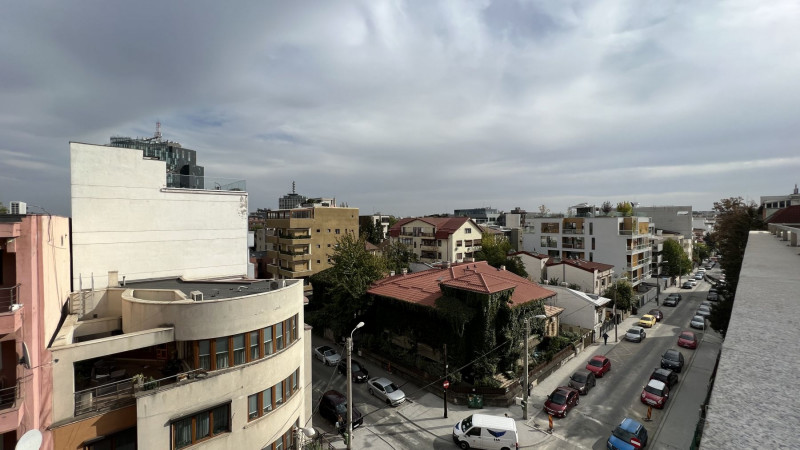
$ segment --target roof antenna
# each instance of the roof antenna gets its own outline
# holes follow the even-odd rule
[[[156,142],[161,142],[162,136],[161,129],[161,125],[160,121],[157,121],[156,126],[156,130],[153,137]]]

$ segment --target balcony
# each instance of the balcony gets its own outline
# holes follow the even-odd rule
[[[276,276],[289,279],[294,279],[303,277],[311,275],[311,270],[304,267],[298,267],[293,270],[290,268],[281,267],[274,265],[267,265],[267,272]]]
[[[434,237],[436,233],[432,232],[427,232],[410,230],[402,229],[400,233],[400,236],[411,237]]]
[[[5,334],[12,333],[17,330],[22,326],[22,308],[14,305],[20,305],[19,290],[20,284],[17,285],[0,289],[0,334]]]
[[[585,229],[583,228],[571,229],[573,228],[564,228],[562,234],[570,234],[574,235],[577,234],[584,234]]]
[[[15,385],[7,388],[0,389],[0,433],[4,433],[18,428],[20,421],[19,413],[21,403],[19,384],[19,380],[17,380]]]

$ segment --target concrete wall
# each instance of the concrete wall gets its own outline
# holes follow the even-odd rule
[[[89,288],[93,276],[95,289],[108,286],[108,271],[118,271],[120,279],[124,276],[130,281],[145,279],[184,276],[188,278],[247,274],[247,235],[248,195],[244,192],[210,190],[166,189],[166,162],[142,158],[142,150],[70,143],[71,201],[73,220],[73,291],[78,289],[78,277],[83,278],[83,288]]]
[[[657,229],[673,231],[685,235],[691,235],[692,231],[692,205],[687,206],[667,206],[635,207],[636,214],[649,216]]]

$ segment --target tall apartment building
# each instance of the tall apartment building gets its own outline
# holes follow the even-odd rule
[[[58,361],[53,359],[47,347],[58,326],[62,308],[69,298],[70,274],[70,249],[69,218],[49,215],[9,214],[0,216],[0,448],[13,449],[25,432],[41,432],[43,449],[53,448],[52,421],[52,390],[53,370]]]
[[[576,207],[576,213],[565,217],[527,217],[523,238],[524,251],[546,254],[554,258],[594,261],[612,265],[616,268],[616,273],[624,275],[635,286],[650,277],[651,271],[650,267],[652,250],[651,245],[650,222],[649,217],[627,216],[597,216],[593,211],[595,207]]]
[[[273,261],[267,265],[267,271],[277,279],[302,279],[307,291],[313,290],[308,280],[310,276],[331,267],[330,257],[339,239],[347,233],[352,233],[358,237],[358,208],[351,208],[321,205],[336,205],[331,201],[312,202],[314,206],[272,211],[266,211],[266,239],[267,245],[266,256]]]
[[[447,218],[429,217],[421,218],[407,218],[399,220],[389,229],[390,240],[398,240],[409,247],[418,257],[420,262],[430,263],[444,261],[453,263],[462,262],[469,258],[473,258],[475,253],[481,249],[483,233],[480,226],[473,220],[467,217],[453,217]]]
[[[304,327],[302,282],[294,280],[254,280],[247,277],[247,192],[166,187],[164,162],[145,158],[140,150],[72,143],[71,149],[74,279],[66,315],[57,328],[49,349],[52,355],[52,432],[54,449],[99,448],[139,448],[178,449],[201,444],[196,448],[291,448],[294,444],[294,427],[309,427],[312,418],[310,356],[311,349],[310,328]],[[124,168],[123,173],[106,174],[109,161]]]
[[[494,208],[488,207],[482,207],[478,208],[460,209],[454,210],[454,215],[460,217],[468,217],[474,220],[478,225],[497,225],[498,219],[501,215],[500,211]]]
[[[278,199],[279,205],[278,209],[291,209],[302,205],[307,199],[307,197],[296,193],[295,187],[295,183],[293,180],[292,185],[292,192],[284,195],[284,196]]]

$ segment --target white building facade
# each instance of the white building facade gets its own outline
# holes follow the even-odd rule
[[[602,329],[606,314],[606,305],[610,303],[610,299],[577,291],[559,286],[547,286],[547,289],[554,291],[557,295],[546,300],[547,305],[556,306],[564,309],[560,316],[561,325],[562,329],[567,329],[571,331],[579,332],[579,329],[593,331],[593,340],[597,340],[602,334]]]
[[[464,217],[441,218],[426,217],[402,219],[393,225],[389,231],[390,239],[397,240],[406,245],[418,256],[420,262],[427,263],[444,261],[454,263],[461,262],[474,257],[475,253],[481,249],[483,234],[480,227],[471,219]]]

